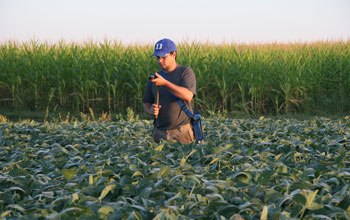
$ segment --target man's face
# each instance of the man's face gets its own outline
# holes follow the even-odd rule
[[[166,71],[173,68],[174,66],[175,64],[176,66],[176,61],[175,56],[176,58],[176,52],[174,52],[169,54],[168,54],[164,57],[157,56],[157,61],[160,67]]]

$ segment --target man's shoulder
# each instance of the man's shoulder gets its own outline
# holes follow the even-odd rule
[[[183,72],[188,71],[193,72],[192,68],[187,66],[179,65],[176,67],[176,71],[183,73]]]
[[[188,67],[181,65],[177,65],[176,67],[176,71],[182,72],[186,70],[185,69]]]

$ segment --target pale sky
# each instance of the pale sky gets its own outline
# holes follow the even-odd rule
[[[56,42],[60,40],[79,42],[90,41],[116,40],[128,44],[135,44],[153,43],[165,37],[172,39],[176,42],[188,41],[211,42],[218,43],[227,42],[244,43],[289,42],[306,42],[322,40],[350,40],[350,0],[171,0],[41,0],[0,0],[0,42],[5,42],[9,40],[26,41],[33,39],[43,41]]]

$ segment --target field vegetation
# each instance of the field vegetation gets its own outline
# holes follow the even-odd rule
[[[282,44],[259,44],[255,45],[229,44],[178,43],[178,63],[192,67],[197,77],[197,87],[198,93],[195,102],[196,109],[201,109],[202,113],[215,112],[241,112],[253,115],[265,114],[298,113],[325,114],[345,113],[350,111],[350,41],[344,42],[325,42]],[[48,111],[88,112],[90,107],[96,112],[125,113],[128,106],[138,113],[143,111],[141,100],[148,76],[160,69],[152,56],[153,45],[124,45],[118,42],[106,41],[102,43],[87,42],[83,44],[61,42],[52,44],[30,41],[21,43],[9,42],[0,44],[0,109],[10,111]]]
[[[149,135],[152,125],[150,120],[137,120],[131,117],[126,120],[109,121],[107,117],[95,118],[90,113],[79,120],[73,118],[40,123],[33,121],[9,122],[6,117],[1,117],[0,130],[0,219],[139,219],[240,219],[309,219],[318,220],[341,219],[350,219],[350,117],[334,119],[316,117],[308,120],[259,118],[261,119],[231,119],[220,117],[207,118],[204,122],[205,140],[202,144],[193,143],[185,145],[179,143],[169,142],[154,143]]]
[[[139,117],[143,111],[142,98],[148,76],[160,68],[151,56],[153,45],[124,45],[118,42],[88,43],[81,44],[61,42],[54,44],[31,41],[21,43],[9,42],[0,45],[0,220],[25,219],[138,219],[211,219],[224,220],[261,219],[294,219],[345,220],[350,218],[350,42],[326,42],[283,44],[225,44],[179,43],[178,63],[192,67],[197,77],[197,95],[194,102],[194,109],[202,111],[205,139],[203,143],[183,144],[169,141],[156,144],[149,135],[153,126],[151,118]],[[10,120],[6,113],[33,112],[40,115],[41,120],[22,119],[17,121]],[[288,118],[284,116],[295,113],[317,115],[304,119]],[[243,113],[246,118],[226,117],[232,114]],[[320,117],[327,114],[333,117]]]

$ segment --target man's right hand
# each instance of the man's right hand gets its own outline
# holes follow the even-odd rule
[[[152,105],[151,110],[154,116],[157,117],[158,117],[160,108],[161,108],[161,105],[153,104]]]

